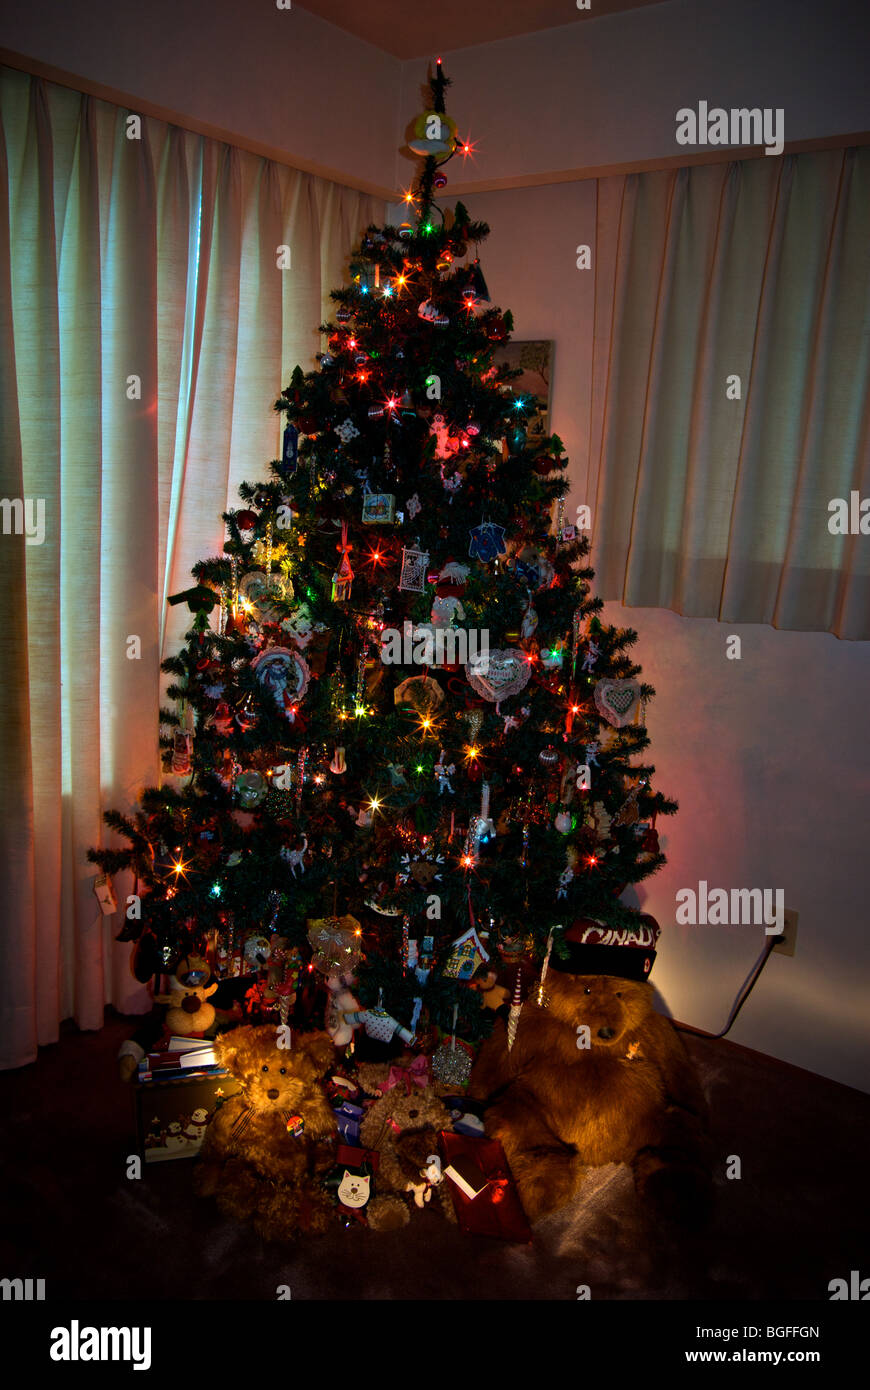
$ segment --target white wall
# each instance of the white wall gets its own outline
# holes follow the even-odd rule
[[[40,0],[40,4],[5,5],[0,22],[0,46],[174,112],[182,120],[203,123],[287,158],[317,165],[384,191],[393,188],[400,61],[294,5],[290,10],[278,10],[272,0],[149,0],[144,4],[119,4],[117,0]]]
[[[604,617],[639,632],[636,657],[657,694],[648,711],[657,786],[681,802],[680,813],[659,823],[668,863],[662,872],[639,886],[639,898],[665,929],[654,979],[668,1013],[685,1022],[715,1033],[725,1024],[732,1002],[765,943],[762,928],[676,926],[675,893],[706,879],[710,887],[783,887],[786,905],[800,912],[796,956],[773,955],[729,1036],[739,1043],[857,1087],[870,1090],[870,1011],[867,1006],[870,929],[865,866],[870,799],[870,743],[866,736],[870,675],[870,643],[845,643],[828,634],[779,631],[763,625],[730,625],[608,603]],[[564,439],[571,462],[572,491],[568,509],[585,500],[592,351],[593,275],[576,271],[572,249],[582,241],[595,246],[595,185],[589,182],[467,196],[471,216],[489,221],[493,233],[481,247],[482,265],[493,301],[514,312],[516,338],[553,338],[556,343],[552,427]],[[724,639],[734,632],[742,638],[742,659],[726,660]]]
[[[670,860],[661,873],[639,886],[638,896],[665,929],[654,980],[672,1016],[714,1032],[725,1026],[730,1006],[765,942],[760,927],[675,926],[675,893],[704,879],[711,887],[783,887],[786,905],[800,912],[795,957],[774,953],[729,1035],[734,1041],[861,1089],[870,1090],[870,1011],[866,1005],[870,972],[870,914],[863,870],[867,859],[867,810],[870,799],[870,751],[864,734],[870,690],[870,644],[842,642],[829,634],[780,631],[761,625],[727,625],[651,609],[627,609],[608,603],[605,618],[638,630],[637,658],[657,694],[648,711],[657,784],[680,802],[681,812],[663,823],[662,847]],[[726,660],[724,639],[734,632],[742,638],[741,660]]]
[[[786,140],[795,141],[866,130],[870,127],[866,58],[870,43],[870,6],[863,0],[749,0],[672,0],[668,3],[607,15],[587,22],[442,54],[446,71],[453,81],[447,104],[462,133],[480,142],[475,159],[455,174],[458,188],[464,182],[534,175],[685,155],[686,150],[675,143],[675,111],[704,99],[712,105],[784,108]],[[416,111],[419,62],[403,66],[405,120]],[[399,178],[407,181],[407,161],[401,160]]]

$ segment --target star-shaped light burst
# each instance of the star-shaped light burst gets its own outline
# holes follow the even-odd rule
[[[385,553],[380,549],[380,544],[375,544],[370,547],[365,562],[376,566],[385,563]]]
[[[457,146],[459,153],[465,158],[472,156],[477,148],[476,143],[472,141],[470,137],[464,140],[459,140]]]

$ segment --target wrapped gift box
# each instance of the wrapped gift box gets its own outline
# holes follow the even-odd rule
[[[147,1163],[192,1157],[199,1153],[208,1125],[220,1104],[241,1091],[241,1083],[227,1071],[219,1070],[191,1077],[175,1075],[137,1082],[135,1090],[136,1125],[139,1150]]]
[[[475,1197],[467,1196],[458,1184],[446,1176],[459,1227],[466,1232],[526,1243],[532,1242],[532,1233],[526,1218],[500,1142],[490,1138],[477,1138],[445,1131],[440,1134],[439,1141],[443,1171],[457,1159],[460,1173],[482,1173],[485,1183]],[[465,1186],[476,1186],[466,1179]]]
[[[339,1143],[336,1150],[336,1164],[353,1169],[358,1169],[367,1163],[375,1174],[379,1164],[379,1151],[358,1146],[346,1145]]]

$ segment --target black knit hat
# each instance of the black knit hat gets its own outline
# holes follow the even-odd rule
[[[565,957],[552,953],[549,969],[576,975],[607,975],[642,982],[648,978],[657,954],[656,948],[660,932],[659,924],[647,913],[638,918],[635,926],[624,928],[612,928],[588,918],[576,920],[564,933],[563,939],[569,950]]]

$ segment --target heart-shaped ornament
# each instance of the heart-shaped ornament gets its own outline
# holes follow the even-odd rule
[[[480,651],[465,667],[466,675],[473,689],[486,700],[497,703],[521,691],[530,680],[531,668],[524,652],[517,648]]]
[[[594,689],[595,704],[599,712],[613,727],[620,728],[633,722],[640,702],[640,687],[636,681],[631,679],[621,680],[602,680],[597,683]]]

